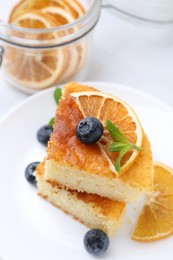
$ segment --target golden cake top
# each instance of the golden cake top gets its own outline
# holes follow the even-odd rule
[[[106,150],[104,144],[103,145],[104,153],[102,150],[98,144],[86,145],[82,143],[77,139],[75,134],[76,126],[80,120],[84,117],[83,113],[84,107],[80,108],[78,101],[74,100],[79,96],[71,93],[88,92],[97,91],[90,87],[79,85],[73,82],[67,85],[64,90],[63,95],[56,112],[54,128],[47,150],[47,159],[52,159],[58,162],[59,165],[64,165],[64,166],[77,168],[91,174],[102,175],[108,178],[117,178],[109,164],[113,165],[117,157],[117,153],[111,153]],[[132,186],[148,192],[152,191],[153,175],[153,164],[151,150],[149,142],[145,134],[143,136],[143,129],[140,138],[139,137],[143,151],[135,153],[135,157],[130,160],[133,157],[132,152],[127,153],[122,160],[122,169],[125,164],[124,174],[118,178],[127,183]],[[113,103],[116,107],[116,117],[118,126],[125,135],[128,136],[129,140],[133,142],[138,139],[136,128],[140,128],[140,124],[135,115],[132,119],[126,111],[132,111],[121,105],[118,98],[117,104]],[[97,116],[92,113],[92,105],[88,97],[88,105],[83,98],[83,104],[85,101],[85,107],[90,107],[90,112],[88,108],[90,116]],[[113,121],[106,112],[106,108],[104,108],[104,113],[98,112]],[[96,111],[98,102],[94,103],[94,107],[93,111]],[[113,104],[111,104],[111,116],[114,112]],[[125,126],[130,124],[130,130]],[[104,154],[105,150],[110,160]],[[102,115],[102,121],[104,125],[104,120]],[[109,136],[106,132],[105,137]],[[101,98],[99,102],[103,101]]]

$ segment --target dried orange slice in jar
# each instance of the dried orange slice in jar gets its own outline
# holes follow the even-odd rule
[[[124,155],[121,161],[121,171],[118,173],[115,168],[115,164],[119,154],[118,152],[109,152],[109,145],[112,139],[106,127],[106,121],[107,119],[117,126],[127,139],[132,143],[142,148],[143,140],[143,130],[137,116],[130,106],[126,103],[117,97],[104,93],[96,91],[78,92],[74,92],[71,89],[71,95],[74,99],[79,109],[84,117],[88,117],[92,116],[98,118],[102,123],[104,127],[104,131],[103,135],[101,139],[98,143],[100,150],[108,162],[111,170],[118,176],[119,176],[126,172],[130,168],[137,158],[139,151],[135,150],[130,151]]]
[[[169,236],[173,234],[173,170],[167,166],[161,163],[155,163],[154,170],[154,192],[147,196],[147,201],[143,208],[138,220],[135,230],[132,236],[132,239],[143,242],[147,242],[152,241],[159,240]]]
[[[76,46],[78,53],[78,64],[76,70],[76,72],[80,71],[80,69],[84,66],[87,54],[87,51],[85,42],[84,40],[81,42],[76,44]]]
[[[86,11],[85,10],[81,3],[79,1],[75,0],[63,0],[64,2],[70,6],[72,13],[76,19],[84,15]],[[54,0],[57,1],[59,0]]]
[[[11,12],[9,19],[9,23],[11,23],[19,16],[29,10],[34,9],[41,9],[45,7],[52,6],[60,7],[65,10],[75,18],[73,19],[76,19],[85,13],[85,11],[83,7],[78,1],[70,0],[47,0],[21,0],[20,2],[15,5]]]
[[[75,19],[72,15],[62,8],[60,7],[53,6],[49,6],[47,7],[41,9],[41,10],[43,13],[52,15],[57,21],[63,25],[66,24],[70,23],[75,21]]]
[[[85,43],[78,42],[67,46],[64,46],[55,53],[52,51],[25,51],[31,54],[25,56],[24,51],[13,48],[10,52],[10,47],[6,52],[6,71],[12,76],[12,80],[15,81],[17,86],[18,84],[28,86],[34,89],[39,89],[48,87],[58,83],[62,83],[68,80],[82,68],[86,57],[86,48]],[[76,1],[73,2],[64,0],[22,0],[14,7],[10,15],[9,23],[14,24],[21,27],[33,29],[50,28],[68,24],[74,22],[77,18],[85,13],[85,11],[81,4]],[[48,34],[36,34],[32,34],[32,40],[51,40],[53,36],[47,33]],[[72,29],[65,29],[60,33],[59,31],[58,36],[62,37],[68,34],[74,33],[74,31],[78,29],[77,27]],[[25,62],[20,63],[25,67],[17,71],[9,65],[12,63],[18,65],[18,60],[22,61],[24,57]],[[12,35],[25,39],[30,39],[31,35],[17,32],[17,35]],[[37,65],[38,61],[41,61],[42,69],[38,76],[35,75],[39,69]],[[40,19],[45,18],[46,22],[39,21],[39,19],[35,19],[35,13],[40,14]],[[35,54],[36,62],[31,59]],[[29,72],[26,73],[26,67],[30,68]],[[43,69],[45,76],[45,81],[43,75]],[[30,13],[32,17],[28,17]],[[34,77],[35,82],[32,81]],[[48,25],[51,24],[51,27]]]
[[[21,48],[13,47],[7,47],[6,50],[4,60],[4,67],[6,72],[13,81],[20,87],[22,85],[34,89],[40,89],[48,87],[53,85],[59,79],[63,72],[65,68],[65,59],[66,57],[64,52],[62,49],[44,50],[38,50]],[[44,14],[38,11],[31,10],[17,17],[13,22],[14,25],[25,28],[36,29],[42,29],[56,27],[59,25],[54,17],[48,14]],[[41,40],[50,40],[58,37],[57,33],[50,33],[36,34],[31,35],[26,33],[22,36],[26,39]]]
[[[52,17],[52,16],[48,14],[44,14],[40,11],[36,10],[29,10],[31,11],[27,11],[15,19],[12,24],[19,27],[34,29],[40,29],[51,28],[56,27],[60,25],[60,23],[57,23],[56,19]],[[53,35],[52,38],[54,38]]]
[[[51,1],[52,0],[22,0],[14,6],[10,14],[9,19],[9,23],[11,23],[19,16],[28,11],[32,9],[36,9],[35,10],[43,8],[47,6],[48,6]]]
[[[62,82],[63,82],[71,77],[78,71],[77,69],[81,61],[80,53],[77,47],[79,45],[80,47],[80,43],[77,44],[75,43],[68,46],[64,47],[64,51],[66,51],[66,60],[67,62],[66,67],[63,74],[59,81]],[[42,9],[40,10],[44,13],[52,15],[56,20],[64,25],[65,24],[70,23],[75,21],[75,18],[69,13],[65,10],[60,7],[50,6],[49,6]],[[68,30],[64,30],[64,33],[67,35],[71,33],[73,33],[72,32]]]

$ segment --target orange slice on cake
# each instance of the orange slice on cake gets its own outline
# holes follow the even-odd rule
[[[147,201],[143,208],[138,220],[135,230],[132,236],[132,239],[145,242],[159,240],[169,236],[173,234],[173,170],[167,166],[161,163],[155,163],[154,172],[154,192],[150,195],[147,196]]]
[[[119,176],[128,170],[132,165],[135,161],[140,151],[132,150],[125,154],[122,159],[121,164],[121,170],[119,174],[115,169],[115,164],[119,153],[117,152],[114,153],[109,151],[109,144],[113,141],[106,127],[106,121],[107,119],[117,126],[130,142],[142,148],[143,140],[143,130],[141,126],[140,122],[136,114],[128,104],[117,97],[102,92],[96,91],[90,90],[92,91],[88,91],[77,92],[77,88],[74,89],[70,88],[70,94],[74,99],[79,109],[84,117],[88,117],[92,116],[98,118],[102,123],[104,127],[104,133],[102,138],[98,143],[101,152],[108,162],[111,170],[117,175]],[[68,93],[68,88],[66,88],[66,89]]]

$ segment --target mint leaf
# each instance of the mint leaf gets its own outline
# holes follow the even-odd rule
[[[56,88],[53,94],[55,101],[58,106],[59,102],[59,101],[62,95],[62,90],[60,88]],[[54,121],[55,118],[51,118],[48,124],[49,126],[53,127]]]
[[[115,143],[119,142],[120,143],[129,144],[129,141],[128,140],[122,133],[119,129],[119,128],[114,125],[110,120],[106,120],[106,126],[112,138]]]
[[[62,95],[62,90],[60,88],[56,88],[54,92],[54,98],[57,105],[59,104],[59,101]]]
[[[140,151],[143,149],[139,147],[129,141],[123,134],[117,126],[113,124],[110,120],[106,120],[106,126],[108,131],[114,142],[109,145],[109,151],[112,152],[119,152],[119,155],[116,161],[115,166],[116,171],[119,173],[121,169],[121,160],[126,153],[130,150],[134,150],[133,149]]]
[[[55,118],[51,118],[48,124],[49,126],[53,127],[54,122]]]
[[[127,145],[127,146],[123,148],[120,152],[118,157],[116,161],[115,168],[118,173],[120,172],[121,168],[121,160],[124,155],[130,150],[131,150],[131,146],[129,145]]]
[[[113,143],[109,145],[109,150],[112,152],[120,152],[123,148],[127,147],[127,144],[121,143]]]

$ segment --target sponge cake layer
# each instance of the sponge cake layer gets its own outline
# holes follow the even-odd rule
[[[39,195],[46,199],[56,206],[60,208],[65,212],[71,215],[87,226],[91,228],[98,228],[103,230],[110,235],[114,233],[119,227],[121,223],[124,211],[125,211],[125,203],[121,202],[113,201],[109,199],[100,197],[101,196],[84,193],[80,193],[75,191],[67,190],[61,188],[57,185],[55,183],[52,185],[44,180],[43,170],[43,166],[39,165],[37,169],[37,183]]]

